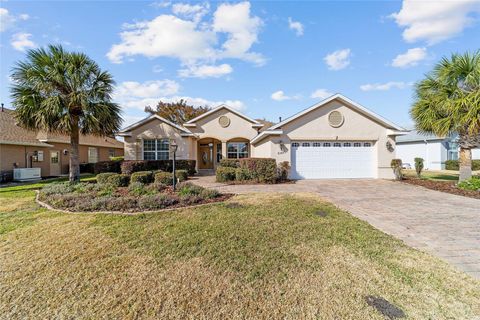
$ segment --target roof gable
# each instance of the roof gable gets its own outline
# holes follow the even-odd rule
[[[326,105],[333,100],[337,100],[341,101],[354,110],[370,118],[385,127],[401,131],[405,131],[405,129],[384,118],[359,104],[340,94],[335,94],[308,108],[300,112],[267,129],[272,130],[279,129],[283,126],[295,120],[312,111],[322,107]]]
[[[199,116],[195,118],[190,120],[183,125],[188,126],[195,126],[196,122],[217,112],[223,109],[225,109],[248,121],[248,122],[252,123],[252,126],[257,127],[261,127],[264,125],[263,124],[247,116],[232,108],[225,104],[222,104]]]
[[[121,130],[119,133],[120,136],[128,136],[130,135],[130,131],[139,127],[154,119],[156,119],[165,123],[181,131],[183,134],[188,135],[192,135],[194,134],[187,129],[168,120],[156,114],[154,114],[141,120]]]

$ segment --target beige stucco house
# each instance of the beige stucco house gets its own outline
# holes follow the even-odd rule
[[[349,178],[392,178],[390,163],[395,156],[395,137],[405,133],[404,129],[340,94],[336,94],[289,118],[268,128],[264,128],[264,124],[245,115],[225,105],[220,106],[180,126],[157,115],[152,115],[122,130],[119,134],[125,138],[125,160],[170,159],[169,145],[173,139],[178,144],[177,158],[197,160],[197,169],[215,169],[221,158],[269,157],[281,161],[288,161],[291,166],[290,177],[294,179]]]

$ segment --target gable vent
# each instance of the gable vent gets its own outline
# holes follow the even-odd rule
[[[338,111],[332,111],[328,116],[328,120],[330,125],[333,127],[339,127],[343,124],[344,120],[343,114]]]

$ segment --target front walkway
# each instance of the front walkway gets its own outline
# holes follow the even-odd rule
[[[289,184],[265,185],[228,185],[216,183],[213,176],[195,177],[193,182],[206,187],[214,188],[222,192],[239,193],[264,192],[311,192],[316,193],[357,217],[366,221],[377,228],[402,240],[407,244],[415,248],[427,251],[443,259],[476,278],[480,279],[480,200],[448,194],[402,183],[383,180],[304,180]]]

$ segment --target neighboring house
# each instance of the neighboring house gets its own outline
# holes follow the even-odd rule
[[[24,129],[16,125],[12,110],[4,108],[0,111],[0,181],[4,177],[11,177],[14,168],[41,168],[41,177],[56,176],[68,173],[69,169],[70,139],[68,136],[43,132],[37,132]],[[79,149],[80,163],[93,163],[108,160],[112,156],[122,156],[124,151],[123,143],[113,138],[107,137],[85,136],[81,135]]]
[[[179,126],[157,115],[152,115],[122,130],[119,135],[125,138],[125,160],[160,159],[170,159],[169,144],[174,139],[178,146],[177,157],[181,159],[193,159],[197,161],[197,169],[215,169],[221,158],[234,159],[238,158],[255,157],[275,158],[277,162],[288,161],[291,165],[290,178],[297,179],[341,178],[391,178],[393,174],[390,165],[391,160],[395,157],[395,137],[405,133],[404,129],[370,111],[340,94],[336,94],[309,108],[266,129],[263,124],[225,105],[220,106]]]
[[[450,160],[458,160],[459,147],[457,141],[457,137],[454,135],[446,137],[439,137],[434,135],[422,134],[414,130],[405,135],[397,138],[397,158],[401,159],[403,163],[408,163],[414,168],[414,158],[418,157],[424,159],[424,168],[432,170],[441,170],[445,169],[445,161]],[[480,159],[480,149],[478,148],[472,150],[472,159]]]

